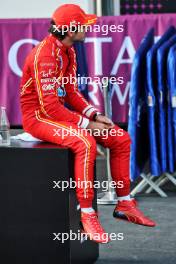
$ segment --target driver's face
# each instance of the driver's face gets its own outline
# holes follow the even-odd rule
[[[85,39],[85,31],[81,32],[77,32],[74,37],[74,41],[84,41]]]
[[[85,30],[81,31],[79,31],[75,33],[76,32],[71,32],[73,33],[69,34],[72,41],[75,42],[80,41],[84,41],[85,39]]]

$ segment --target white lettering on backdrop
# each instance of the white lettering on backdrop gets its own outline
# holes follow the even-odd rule
[[[40,42],[34,39],[22,39],[14,43],[11,47],[9,51],[8,58],[9,65],[11,69],[14,73],[20,77],[22,76],[22,71],[19,66],[18,63],[17,58],[19,49],[22,45],[27,44],[31,44],[36,45]]]
[[[111,71],[110,70],[110,75],[113,76],[117,76],[118,71],[121,64],[132,64],[135,54],[135,49],[131,39],[129,36],[125,36],[120,49],[121,50],[119,50]],[[112,42],[112,38],[107,37],[101,38],[93,37],[95,38],[89,37],[91,38],[87,37],[85,41],[85,43],[91,43],[93,44],[94,52],[94,58],[95,70],[94,74],[95,76],[99,76],[103,75],[103,66],[102,53],[103,55],[102,48],[104,43],[110,43]],[[120,104],[120,105],[124,105],[126,101],[130,86],[130,82],[127,82],[126,85],[124,92],[122,93],[120,86],[117,83],[112,85],[112,96],[115,94],[117,97]],[[89,97],[95,106],[100,106],[100,103],[98,99],[97,100],[97,95],[98,91],[104,92],[102,90],[102,86],[96,83],[91,83],[89,86],[91,85],[91,91],[89,91]],[[124,55],[127,51],[129,57],[124,59]]]

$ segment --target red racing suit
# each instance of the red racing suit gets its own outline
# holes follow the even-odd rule
[[[129,171],[130,139],[128,133],[124,131],[121,136],[116,136],[108,135],[107,139],[102,136],[94,136],[87,132],[83,131],[87,126],[89,122],[97,111],[93,106],[89,104],[78,90],[77,83],[75,80],[77,67],[75,51],[73,47],[65,47],[63,43],[53,36],[49,35],[40,43],[32,51],[27,58],[24,67],[20,90],[20,96],[23,126],[25,131],[42,140],[58,144],[59,146],[71,148],[75,155],[75,179],[77,183],[85,182],[93,182],[93,171],[96,154],[96,142],[110,148],[111,160],[110,159],[112,177],[114,181],[123,181],[123,189],[116,188],[117,195],[121,196],[128,195],[130,186]],[[76,192],[81,207],[88,207],[92,206],[92,200],[94,195],[93,184],[77,184]],[[73,112],[64,106],[65,101],[75,110]],[[115,125],[115,130],[118,131],[119,127]],[[81,129],[83,133],[79,133]]]

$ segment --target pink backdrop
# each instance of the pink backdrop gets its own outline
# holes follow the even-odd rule
[[[100,17],[97,24],[107,24],[124,25],[124,33],[115,33],[109,32],[106,36],[103,32],[97,33],[88,33],[86,38],[85,45],[86,49],[89,75],[93,77],[96,76],[109,76],[124,77],[124,85],[119,85],[115,84],[112,89],[113,98],[112,98],[113,120],[117,122],[126,122],[128,118],[128,97],[130,85],[130,74],[131,66],[135,52],[140,42],[144,36],[151,27],[155,27],[156,31],[155,32],[156,36],[160,35],[171,25],[176,25],[176,14],[164,14],[160,15],[133,15],[113,17]],[[19,102],[19,85],[24,59],[34,45],[35,45],[46,36],[49,25],[49,19],[0,19],[0,56],[1,60],[0,69],[0,105],[6,106],[10,122],[13,125],[21,124],[21,118]],[[89,86],[89,96],[90,100],[99,110],[103,110],[102,90],[100,86],[94,83]]]

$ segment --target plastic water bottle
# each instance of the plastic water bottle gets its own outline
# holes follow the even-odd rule
[[[10,146],[10,126],[7,116],[6,112],[6,108],[5,107],[1,107],[0,118],[0,146]]]

